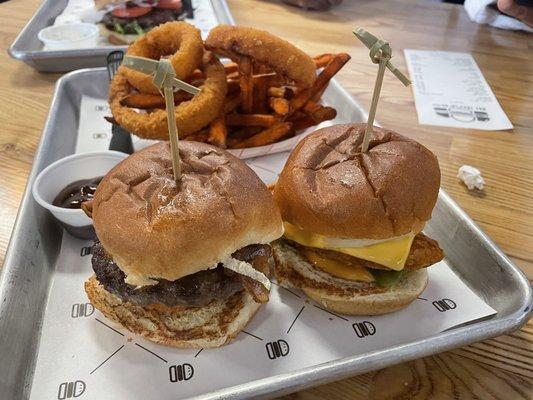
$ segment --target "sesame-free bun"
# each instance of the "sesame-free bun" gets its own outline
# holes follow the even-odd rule
[[[302,140],[291,154],[274,189],[274,197],[281,211],[283,220],[295,225],[304,230],[326,236],[360,239],[385,239],[413,232],[419,232],[430,217],[437,199],[440,182],[440,169],[435,155],[419,143],[387,129],[374,127],[368,152],[360,153],[366,124],[347,124],[328,127],[316,131]]]
[[[309,263],[307,259],[293,247],[281,240],[274,243],[272,247],[275,261],[275,273],[277,281],[281,286],[289,288],[298,288],[304,291],[307,296],[320,304],[326,309],[336,312],[349,315],[380,315],[396,311],[405,307],[417,298],[424,290],[427,284],[428,278],[425,268],[413,271],[407,271],[393,287],[386,289],[370,283],[351,281],[335,277]]]
[[[160,142],[131,155],[111,170],[98,185],[92,205],[92,218],[97,235],[105,250],[125,273],[127,283],[140,286],[152,283],[149,278],[158,278],[173,281],[190,274],[213,267],[219,261],[231,255],[235,251],[250,244],[266,244],[280,237],[282,233],[280,214],[268,189],[252,170],[242,161],[224,150],[203,143],[179,141],[182,176],[181,183],[176,184],[173,177],[169,142]]]

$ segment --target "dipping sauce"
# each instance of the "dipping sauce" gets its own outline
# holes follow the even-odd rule
[[[52,205],[64,208],[76,209],[80,209],[83,202],[94,199],[93,198],[97,187],[103,177],[96,178],[76,181],[66,186],[55,198]]]

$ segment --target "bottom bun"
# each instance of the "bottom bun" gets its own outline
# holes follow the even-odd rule
[[[275,272],[279,284],[285,287],[295,287],[303,290],[308,297],[322,305],[326,309],[343,314],[354,315],[378,315],[393,312],[406,307],[424,291],[428,281],[426,269],[422,269],[406,273],[395,286],[389,289],[381,288],[371,283],[355,282],[334,277],[314,267],[293,247],[282,240],[272,244],[274,258],[276,263]]]
[[[133,333],[141,335],[152,341],[173,347],[188,348],[210,348],[222,346],[230,342],[246,325],[260,307],[261,303],[255,303],[250,295],[245,291],[240,291],[224,302],[218,301],[212,301],[209,305],[202,307],[177,307],[173,309],[166,309],[162,307],[147,308],[124,302],[110,292],[106,291],[93,275],[85,284],[85,290],[91,303],[108,318],[117,322]]]

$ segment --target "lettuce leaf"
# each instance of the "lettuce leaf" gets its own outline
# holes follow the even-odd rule
[[[382,270],[376,269],[369,269],[372,274],[378,285],[385,288],[390,288],[394,286],[401,278],[404,275],[405,271]]]

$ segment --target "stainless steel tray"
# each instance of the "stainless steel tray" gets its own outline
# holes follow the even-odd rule
[[[27,398],[30,392],[47,298],[60,248],[62,232],[46,211],[38,206],[31,196],[31,186],[37,174],[50,163],[74,152],[79,115],[79,107],[82,94],[101,98],[107,91],[108,81],[105,69],[86,69],[67,74],[58,81],[54,97],[17,219],[0,278],[0,393],[2,398],[11,399]],[[489,319],[470,323],[424,339],[330,362],[286,374],[274,376],[202,395],[200,399],[247,399],[253,397],[274,397],[301,389],[381,368],[397,363],[447,350],[508,332],[518,328],[527,321],[533,302],[530,284],[522,273],[442,190],[432,218],[426,229],[428,234],[437,239],[445,251],[449,263],[456,273],[483,299],[499,313]],[[359,106],[338,84],[333,84],[334,95],[343,101],[342,114],[360,116]]]
[[[17,37],[8,50],[11,57],[23,61],[39,71],[46,72],[64,72],[84,68],[106,66],[106,55],[114,50],[124,50],[127,46],[112,46],[89,49],[50,51],[52,50],[42,50],[42,45],[37,36],[41,29],[52,24],[54,20],[65,8],[68,0],[45,0]],[[235,24],[225,0],[210,0],[220,24]]]

